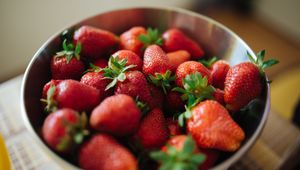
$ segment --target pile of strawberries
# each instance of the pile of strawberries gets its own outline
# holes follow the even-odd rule
[[[42,129],[42,136],[45,142],[56,152],[64,157],[71,157],[79,167],[89,170],[181,169],[207,169],[213,166],[217,160],[220,152],[233,152],[238,150],[245,137],[245,133],[231,117],[252,100],[261,95],[265,82],[264,69],[278,62],[271,60],[263,62],[264,51],[260,52],[255,60],[249,55],[251,62],[242,63],[232,67],[225,61],[204,57],[205,53],[201,46],[178,29],[174,28],[166,30],[162,35],[155,29],[140,27],[133,27],[119,36],[109,31],[89,26],[82,26],[72,34],[64,34],[62,41],[62,51],[56,53],[51,60],[51,70],[52,80],[44,85],[41,100],[48,116],[44,121]]]

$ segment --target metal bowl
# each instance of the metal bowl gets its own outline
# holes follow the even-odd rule
[[[181,9],[171,8],[132,8],[130,9],[124,9],[103,13],[84,20],[67,28],[72,28],[84,25],[89,25],[109,30],[117,34],[119,34],[133,26],[157,27],[161,30],[166,30],[167,28],[176,27],[182,30],[191,37],[201,44],[209,56],[217,56],[226,59],[232,65],[242,62],[247,60],[246,54],[248,51],[251,55],[256,56],[245,42],[238,36],[230,30],[221,24],[205,16],[196,13]],[[36,53],[32,59],[26,70],[22,86],[21,106],[26,126],[41,149],[44,152],[65,169],[79,169],[76,166],[62,158],[54,152],[44,143],[39,134],[45,116],[41,107],[40,101],[43,85],[50,80],[50,59],[60,46],[60,40],[59,35],[65,28],[50,38]],[[238,151],[230,154],[224,154],[214,169],[227,169],[243,156],[255,142],[262,130],[266,122],[270,107],[269,85],[265,85],[264,93],[261,97],[263,104],[257,111],[258,117],[240,121],[239,123],[244,129],[247,137]]]

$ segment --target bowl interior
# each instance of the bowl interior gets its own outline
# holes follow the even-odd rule
[[[194,13],[179,9],[140,8],[119,10],[97,15],[87,19],[68,28],[76,28],[82,25],[89,25],[109,30],[119,35],[121,33],[134,26],[156,27],[163,31],[169,28],[174,27],[179,28],[199,43],[205,50],[208,56],[217,56],[226,59],[232,65],[247,60],[246,54],[248,50],[250,54],[254,55],[250,48],[236,35],[220,24],[206,17]],[[50,80],[50,59],[60,47],[61,42],[59,36],[60,31],[46,42],[35,55],[27,69],[23,82],[22,105],[25,117],[28,127],[35,135],[39,135],[42,124],[45,117],[40,101],[43,86]],[[240,150],[234,153],[228,154],[223,154],[219,161],[217,168],[226,168],[234,162],[247,151],[257,137],[263,126],[268,112],[268,86],[266,86],[264,92],[261,97],[260,103],[256,109],[256,115],[252,116],[240,114],[240,116],[234,118],[245,131],[247,138],[243,143]],[[53,152],[49,149],[46,149],[46,152]],[[64,163],[68,166],[67,162]]]

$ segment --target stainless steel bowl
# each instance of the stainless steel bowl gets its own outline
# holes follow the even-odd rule
[[[191,37],[200,43],[207,53],[208,56],[218,56],[227,60],[233,65],[241,62],[247,60],[246,53],[247,51],[254,56],[255,55],[246,43],[238,36],[230,30],[221,24],[205,16],[196,13],[181,9],[171,8],[133,8],[129,9],[124,9],[103,13],[84,20],[67,28],[73,28],[82,25],[89,25],[109,30],[117,34],[119,34],[133,26],[158,27],[161,31],[171,27],[176,27],[181,29]],[[59,35],[65,28],[50,38],[36,53],[27,67],[23,81],[22,88],[21,105],[24,119],[26,126],[41,149],[44,152],[65,169],[79,169],[62,158],[50,149],[46,145],[39,136],[39,132],[45,116],[40,105],[41,92],[44,84],[50,80],[50,59],[59,47],[60,43]],[[246,133],[247,137],[238,151],[234,153],[223,156],[220,162],[213,169],[227,169],[243,156],[255,142],[262,130],[266,122],[270,107],[269,85],[268,84],[262,97],[264,104],[258,111],[257,118],[240,122]]]

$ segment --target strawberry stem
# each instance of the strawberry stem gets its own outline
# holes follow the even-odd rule
[[[169,70],[167,70],[164,74],[160,73],[155,73],[155,76],[154,76],[150,74],[149,75],[149,81],[153,83],[155,85],[162,88],[165,94],[167,94],[167,90],[171,87],[171,82],[175,80],[175,76],[172,76],[172,72]]]
[[[139,40],[144,44],[143,49],[144,51],[149,45],[156,44],[160,46],[162,45],[162,40],[161,35],[158,29],[154,29],[149,27],[146,34],[140,34],[142,35],[138,36],[138,40]]]
[[[201,63],[206,67],[209,68],[213,65],[212,64],[219,60],[219,58],[215,56],[214,57],[207,59],[201,59],[197,61]]]
[[[62,47],[63,47],[63,51],[57,52],[55,56],[56,57],[63,57],[65,56],[67,61],[67,65],[74,56],[77,60],[80,60],[81,44],[79,43],[77,43],[75,48],[74,50],[74,45],[71,43],[67,44],[67,40],[66,38],[63,42]]]
[[[56,87],[55,85],[51,85],[48,90],[47,93],[47,99],[41,99],[40,101],[46,104],[45,108],[44,109],[47,113],[54,112],[57,110],[57,103],[54,99],[54,98]]]

